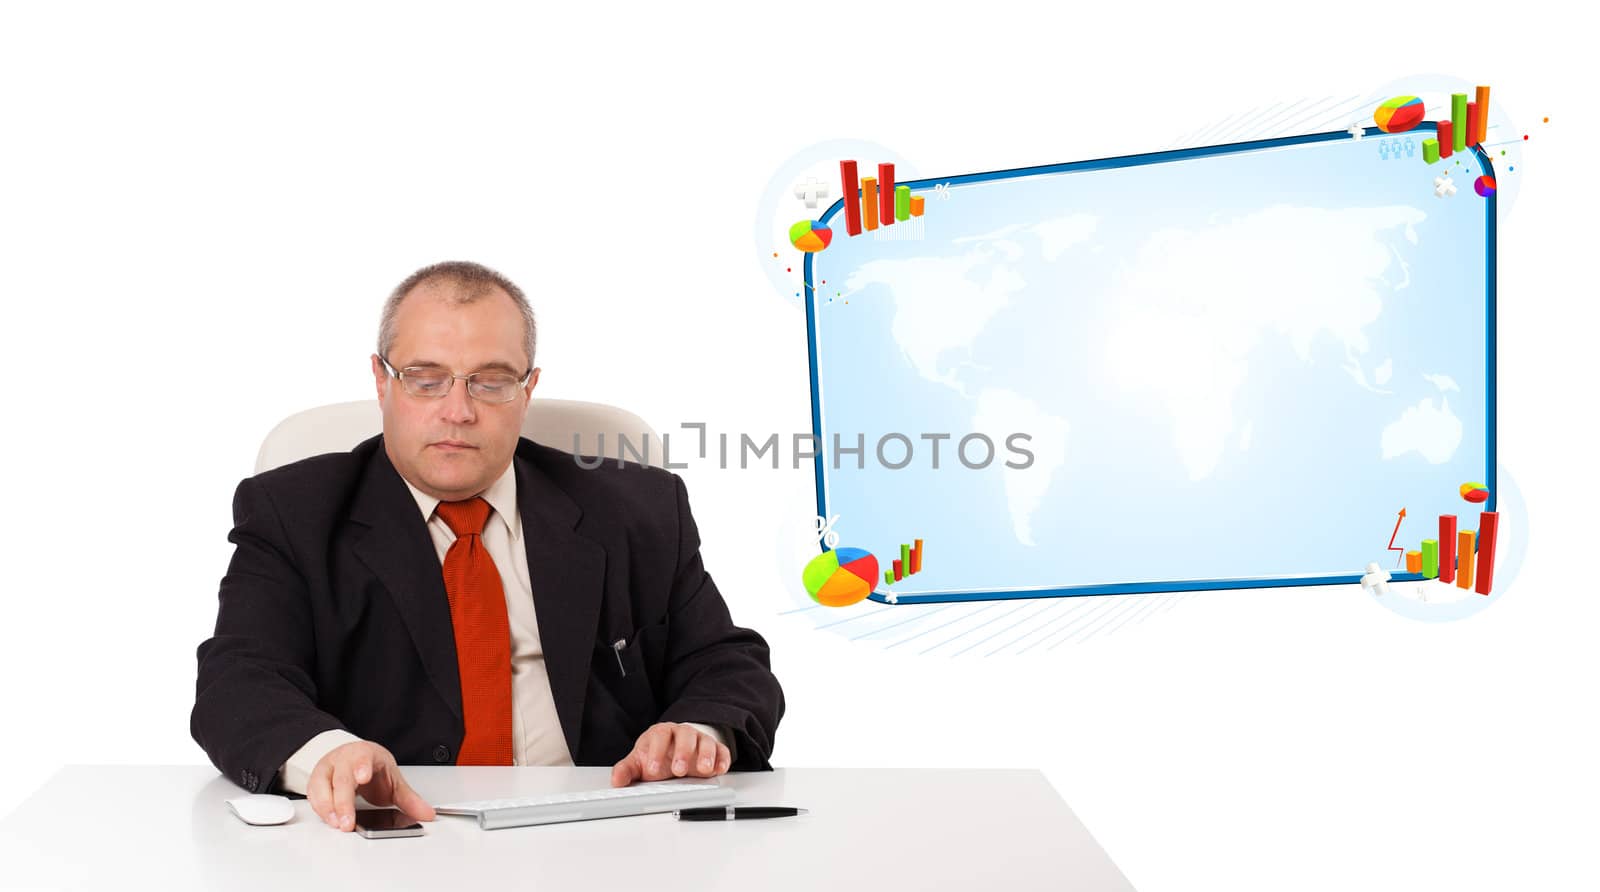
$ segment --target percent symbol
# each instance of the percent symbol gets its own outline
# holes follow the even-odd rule
[[[834,527],[839,518],[837,514],[828,519],[818,516],[814,518],[815,534],[820,542],[825,543],[830,549],[837,546],[840,538]]]

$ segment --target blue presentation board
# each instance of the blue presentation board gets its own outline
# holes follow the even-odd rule
[[[818,510],[852,546],[872,551],[886,568],[903,543],[924,540],[923,571],[874,593],[903,603],[1355,582],[1371,560],[1394,570],[1398,553],[1387,548],[1401,508],[1408,512],[1393,545],[1410,550],[1437,534],[1439,514],[1456,514],[1465,530],[1495,503],[1469,504],[1458,493],[1464,481],[1495,487],[1494,273],[1495,199],[1473,187],[1494,168],[1481,149],[1428,165],[1402,142],[1432,135],[1427,124],[1407,135],[1328,133],[908,182],[924,202],[924,214],[851,237],[839,201],[819,221],[834,229],[831,246],[807,257],[804,270]]]

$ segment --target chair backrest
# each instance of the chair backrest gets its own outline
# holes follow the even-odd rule
[[[658,467],[663,463],[662,445],[658,434],[642,419],[627,410],[599,403],[551,399],[536,399],[530,402],[521,435],[541,444],[579,454],[643,462]],[[297,413],[281,421],[266,437],[256,459],[255,474],[317,454],[346,451],[382,430],[382,418],[376,399],[326,405]]]

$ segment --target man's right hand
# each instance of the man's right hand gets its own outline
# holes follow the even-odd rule
[[[344,744],[327,753],[316,765],[309,779],[307,795],[313,809],[329,826],[342,831],[350,831],[354,828],[355,798],[357,793],[375,806],[393,806],[419,821],[433,821],[436,816],[434,809],[405,782],[392,754],[385,747],[369,741],[356,741]]]

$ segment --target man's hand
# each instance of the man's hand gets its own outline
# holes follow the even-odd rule
[[[433,821],[436,816],[434,809],[408,785],[400,773],[395,759],[385,747],[369,741],[355,741],[340,746],[329,752],[317,763],[309,779],[307,795],[313,809],[330,827],[349,832],[354,827],[355,797],[358,793],[374,806],[394,806],[419,821]]]
[[[653,781],[677,777],[714,777],[728,772],[731,761],[730,749],[695,728],[680,723],[658,723],[646,730],[639,738],[633,750],[614,766],[611,781],[613,787],[624,787],[638,780]]]

